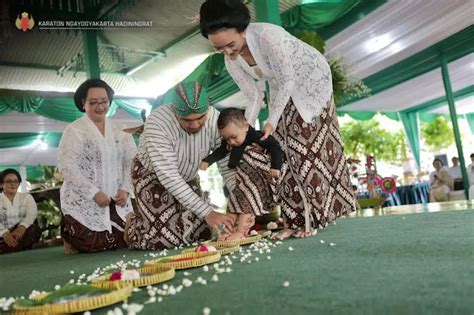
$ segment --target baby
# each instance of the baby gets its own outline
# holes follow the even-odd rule
[[[271,134],[266,140],[261,140],[263,133],[254,129],[246,120],[242,110],[234,108],[226,108],[220,114],[218,120],[218,130],[223,139],[221,146],[214,151],[200,163],[199,169],[205,170],[213,163],[224,158],[230,153],[228,165],[231,168],[239,167],[239,163],[243,156],[246,147],[253,144],[257,144],[264,149],[270,154],[271,164],[269,172],[272,177],[279,177],[282,164],[283,164],[283,152],[277,140]],[[255,213],[233,213],[229,214],[234,217],[236,222],[232,235],[221,235],[220,239],[234,240],[243,238],[248,235],[249,229],[254,225]]]

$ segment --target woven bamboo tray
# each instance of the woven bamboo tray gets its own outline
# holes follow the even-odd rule
[[[204,243],[207,245],[211,245],[216,247],[228,246],[232,246],[239,245],[239,246],[253,243],[258,241],[263,237],[260,235],[256,235],[254,236],[246,237],[246,238],[239,240],[233,240],[215,241]]]
[[[220,260],[221,254],[217,251],[213,252],[197,252],[183,253],[178,255],[170,256],[165,257],[145,262],[145,266],[154,266],[158,265],[171,267],[177,269],[182,269],[193,268],[198,267],[216,262]],[[165,262],[165,260],[172,259],[182,259],[185,258],[192,258],[191,260],[187,260],[171,262]]]
[[[128,299],[132,294],[133,286],[129,284],[124,286],[116,286],[114,291],[101,295],[89,297],[81,298],[64,303],[47,304],[39,306],[26,307],[15,305],[13,307],[13,314],[59,314],[83,312],[100,308],[114,304]],[[50,293],[46,293],[44,294],[40,294],[33,299],[40,300]],[[93,286],[97,286],[94,283]]]
[[[216,246],[211,242],[212,243],[207,243],[204,245],[214,246],[219,253],[223,256],[233,253],[240,250],[240,246],[238,245],[231,245],[227,244],[223,246],[224,245]],[[197,247],[191,247],[193,248],[184,249],[182,252],[184,253],[197,252],[195,251]]]
[[[140,278],[132,280],[122,280],[110,281],[109,279],[111,275],[110,273],[99,277],[92,280],[91,282],[100,287],[105,288],[115,288],[117,284],[123,286],[130,284],[135,287],[142,287],[157,284],[172,279],[175,275],[175,271],[173,267],[167,266],[162,266],[156,265],[154,266],[147,266],[137,269],[140,275]],[[141,276],[142,274],[146,274],[145,276]]]

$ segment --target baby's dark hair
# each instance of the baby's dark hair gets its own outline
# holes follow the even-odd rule
[[[200,26],[201,34],[208,39],[208,35],[216,33],[221,30],[235,28],[238,32],[242,32],[246,29],[250,22],[250,15],[249,10],[246,5],[239,0],[208,0],[202,4],[200,10]]]
[[[220,112],[217,123],[218,125],[218,129],[221,129],[225,128],[228,124],[232,122],[237,124],[240,123],[245,123],[247,122],[244,115],[244,111],[240,109],[234,108],[226,108]]]

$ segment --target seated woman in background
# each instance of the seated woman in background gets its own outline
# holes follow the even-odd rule
[[[81,252],[93,252],[126,247],[123,237],[126,215],[132,211],[129,193],[132,189],[131,178],[131,162],[136,153],[136,147],[131,135],[123,132],[122,128],[110,120],[106,116],[114,94],[113,89],[105,82],[99,79],[90,79],[81,84],[74,95],[74,102],[78,109],[86,114],[68,126],[65,130],[60,142],[58,158],[58,168],[64,180],[61,190],[61,206],[64,217],[62,224],[62,236],[64,240],[64,248],[66,253]]]
[[[448,195],[451,190],[453,181],[448,172],[447,168],[443,166],[443,162],[439,159],[436,159],[432,162],[435,169],[430,175],[430,202],[437,202],[448,201]]]
[[[20,251],[26,249],[39,240],[41,236],[41,232],[38,226],[34,222],[37,216],[37,208],[36,203],[31,195],[27,193],[19,193],[18,189],[22,179],[19,173],[13,169],[5,169],[0,176],[0,181],[2,185],[3,191],[0,195],[0,254],[11,252]]]

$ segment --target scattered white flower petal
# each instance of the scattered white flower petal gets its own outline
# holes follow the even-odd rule
[[[130,315],[130,312],[137,313],[138,313],[143,309],[143,305],[138,304],[134,303],[130,304],[129,303],[126,309]]]
[[[156,301],[156,297],[150,297],[149,300],[148,299],[145,303],[144,301],[145,304],[155,303]]]
[[[404,220],[407,218],[403,217],[401,218]]]
[[[335,243],[331,243],[328,245],[332,246],[336,246],[336,244]]]
[[[158,302],[162,302],[163,298],[162,297],[158,297]]]
[[[203,315],[209,315],[211,312],[209,307],[205,307],[203,310]]]
[[[183,279],[182,283],[184,287],[190,287],[192,285],[192,281],[188,279],[184,278],[186,279]]]
[[[55,285],[54,289],[57,290],[59,290],[61,288],[60,285]]]
[[[204,272],[208,272],[209,271],[209,267],[206,265],[204,266],[202,267],[204,268],[202,268]]]
[[[211,279],[211,281],[217,282],[219,279],[218,280],[218,275],[217,274],[213,275],[213,277]]]
[[[168,290],[168,294],[171,295],[175,295],[176,293],[176,288],[175,290],[174,286],[170,286]]]
[[[75,273],[73,269],[72,271],[71,269],[70,274],[74,274]]]
[[[249,234],[252,236],[254,236],[258,235],[258,232],[254,230],[251,230]]]
[[[289,281],[285,281],[283,284],[283,287],[289,287],[290,284]]]
[[[84,315],[91,315],[91,312],[89,311],[87,311],[82,314]]]
[[[154,297],[156,294],[157,293],[153,290],[148,290],[148,294],[150,297]]]
[[[267,259],[270,260],[271,260],[271,256],[267,256]]]
[[[323,244],[326,242],[324,240],[320,240],[320,243]]]
[[[183,275],[185,276],[189,276],[192,274],[189,272],[184,272]]]
[[[233,271],[232,270],[230,267],[227,267],[225,270],[225,272],[229,273]]]
[[[291,251],[295,250],[294,249],[293,247],[289,246],[288,250]]]

